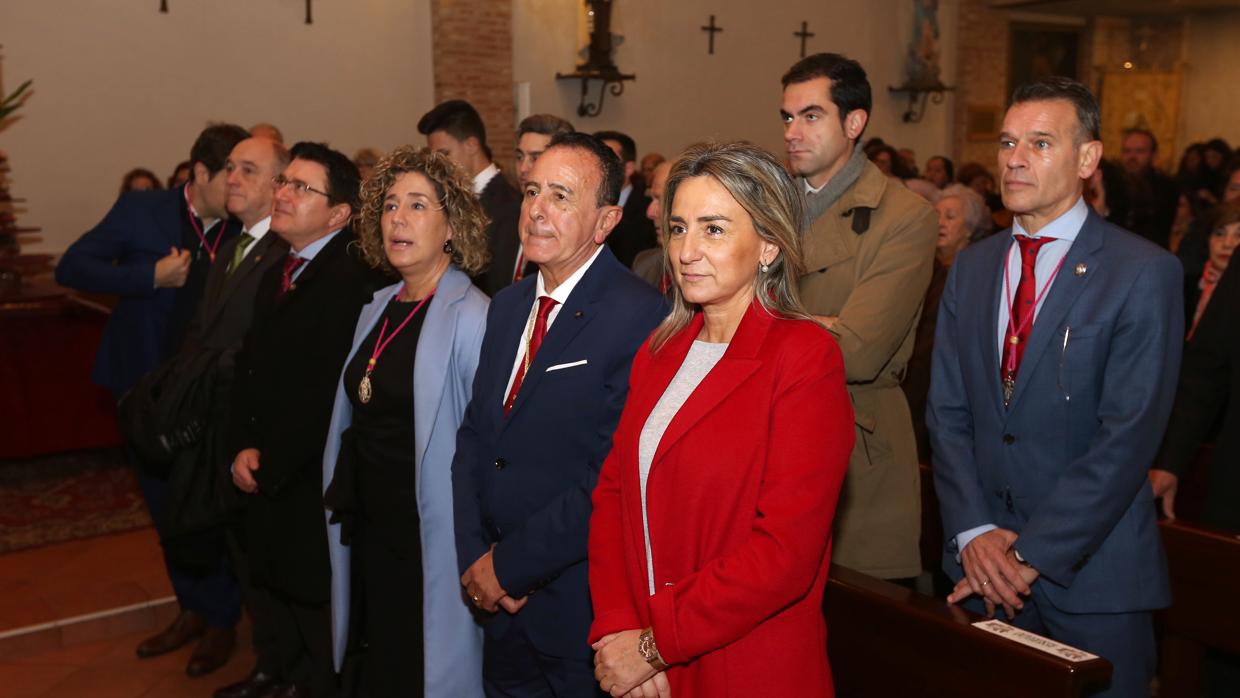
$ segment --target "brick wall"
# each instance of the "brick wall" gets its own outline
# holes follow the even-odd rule
[[[512,70],[512,0],[431,0],[431,10],[434,95],[436,103],[451,99],[463,99],[470,102],[479,112],[486,126],[488,143],[495,161],[509,174],[513,173],[514,110]]]
[[[960,0],[957,16],[958,22],[957,98],[954,102],[955,108],[954,148],[957,167],[966,162],[979,162],[994,172],[996,165],[997,144],[995,140],[970,141],[967,136],[968,107],[988,107],[996,109],[1001,123],[1002,112],[1008,100],[1008,21],[1004,13],[990,9],[988,0]]]

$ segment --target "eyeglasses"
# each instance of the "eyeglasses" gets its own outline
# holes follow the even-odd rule
[[[304,182],[294,179],[288,179],[282,174],[273,177],[272,182],[275,187],[276,191],[278,191],[287,185],[292,187],[293,192],[300,196],[304,196],[308,192],[312,192],[330,198],[329,194],[314,188]]]

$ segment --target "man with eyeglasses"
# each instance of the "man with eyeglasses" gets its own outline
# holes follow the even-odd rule
[[[345,155],[322,144],[302,142],[291,148],[292,161],[273,181],[275,188],[271,230],[290,246],[289,253],[263,276],[256,301],[255,319],[238,360],[238,375],[232,416],[234,453],[231,478],[245,499],[239,519],[239,539],[248,573],[247,600],[255,625],[257,667],[246,680],[216,691],[215,697],[333,695],[337,689],[331,650],[329,603],[330,572],[321,485],[321,462],[336,384],[350,346],[357,315],[382,281],[361,259],[348,223],[358,204],[360,180],[356,166]]]
[[[190,182],[166,191],[129,192],[121,196],[101,222],[68,247],[55,271],[58,284],[83,291],[119,296],[98,349],[91,380],[110,390],[118,402],[141,378],[178,349],[200,301],[211,260],[221,246],[237,233],[237,225],[228,221],[226,159],[235,145],[249,135],[240,126],[216,123],[201,131],[190,150]],[[230,640],[238,609],[236,581],[223,569],[193,570],[166,556],[166,568],[181,611],[169,627],[138,645],[137,656],[147,658],[170,652],[206,635],[185,669],[190,676],[202,675],[219,666],[220,647],[232,648]],[[140,484],[157,531],[165,538],[170,483],[161,468],[139,458],[134,442],[127,440],[127,456],[138,469]]]

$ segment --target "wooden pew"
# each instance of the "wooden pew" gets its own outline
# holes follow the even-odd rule
[[[971,626],[983,617],[885,581],[834,564],[827,586],[825,606],[828,628],[828,652],[835,681],[836,695],[842,698],[886,698],[892,696],[949,696],[960,698],[1004,696],[1008,698],[1052,698],[1081,695],[1083,688],[1107,683],[1112,665],[1104,659],[1072,661],[992,634]]]
[[[1240,655],[1240,604],[1236,603],[1234,592],[1240,579],[1240,536],[1180,520],[1164,521],[1159,522],[1167,555],[1173,595],[1173,606],[1159,613],[1159,620],[1164,634],[1160,697],[1172,698],[1199,695],[1202,649],[1209,647]]]

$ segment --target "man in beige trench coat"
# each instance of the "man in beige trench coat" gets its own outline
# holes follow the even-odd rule
[[[836,54],[817,54],[798,61],[784,76],[782,109],[785,143],[791,169],[803,179],[807,205],[805,236],[806,275],[801,278],[800,293],[805,306],[831,329],[843,350],[848,386],[854,407],[857,438],[835,523],[833,561],[875,577],[906,580],[919,574],[920,499],[917,454],[909,407],[899,386],[913,347],[914,333],[930,277],[937,234],[937,217],[931,205],[869,163],[857,144],[867,122],[871,104],[870,85],[860,64]]]

